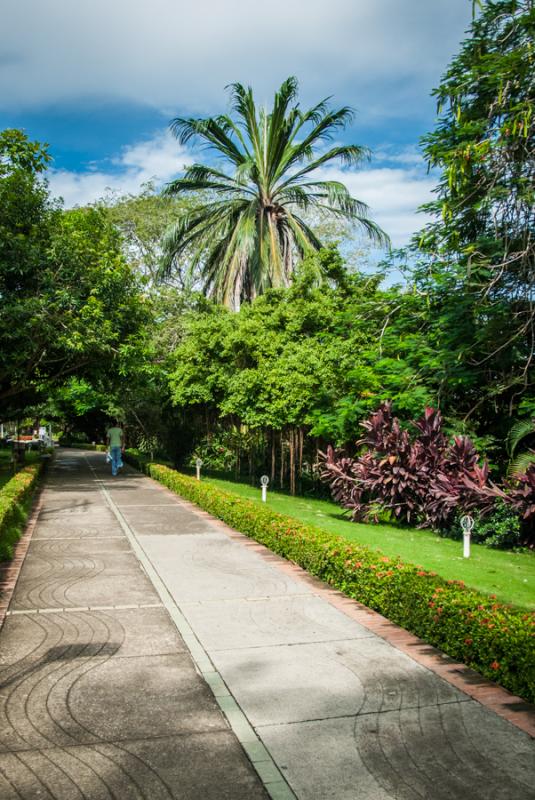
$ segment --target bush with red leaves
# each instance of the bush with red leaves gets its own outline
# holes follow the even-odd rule
[[[467,512],[475,510],[484,515],[491,510],[497,498],[508,499],[504,492],[490,481],[488,464],[478,465],[479,457],[470,439],[462,436],[455,437],[451,444],[442,431],[442,419],[439,410],[426,408],[423,416],[412,424],[415,430],[413,435],[401,427],[398,419],[393,416],[391,403],[386,402],[363,424],[365,435],[356,443],[366,449],[356,458],[349,458],[329,447],[326,454],[321,454],[320,473],[323,480],[330,485],[333,498],[351,512],[354,520],[377,519],[378,509],[391,511],[397,520],[435,529],[445,528],[450,524],[456,510]]]

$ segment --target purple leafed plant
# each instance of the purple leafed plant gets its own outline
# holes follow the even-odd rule
[[[512,503],[513,508],[517,511],[526,525],[532,529],[535,522],[535,465],[530,465],[525,473],[515,476],[514,482],[508,487],[508,493]]]
[[[333,498],[351,512],[353,520],[369,520],[376,517],[379,509],[391,511],[398,520],[424,527],[441,528],[449,524],[456,510],[489,513],[497,497],[507,498],[505,494],[489,481],[488,464],[478,465],[479,457],[470,439],[462,436],[455,437],[451,444],[442,431],[442,420],[439,410],[426,408],[423,416],[412,424],[415,431],[413,435],[401,428],[399,420],[393,416],[391,402],[386,402],[362,424],[365,434],[357,443],[364,450],[355,458],[350,458],[330,447],[320,458],[321,478],[330,485]],[[533,496],[535,503],[535,486]]]

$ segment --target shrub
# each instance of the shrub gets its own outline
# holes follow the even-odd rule
[[[14,545],[18,540],[23,530],[32,493],[43,466],[43,462],[38,464],[33,464],[25,467],[11,478],[0,491],[0,561],[9,560],[13,555]]]
[[[534,548],[535,544],[535,465],[530,465],[524,473],[515,475],[510,483],[508,487],[508,494],[511,500],[512,506],[522,519],[522,542]]]
[[[90,451],[105,452],[109,448],[104,444],[95,444],[83,442],[70,442],[66,443],[60,440],[60,446],[70,448],[77,449],[85,451]]]
[[[420,527],[443,528],[451,524],[456,510],[461,508],[464,512],[476,510],[481,514],[489,513],[498,497],[505,497],[504,493],[490,483],[487,464],[479,465],[477,452],[468,437],[455,437],[451,444],[442,432],[441,412],[427,407],[423,416],[412,424],[417,432],[413,435],[401,428],[398,418],[393,417],[391,403],[386,402],[363,425],[366,433],[357,445],[368,449],[353,460],[335,452],[330,446],[326,455],[322,454],[321,477],[331,488],[333,498],[352,513],[353,520],[376,518],[378,507],[393,513],[395,519],[409,523],[418,523]]]
[[[355,599],[385,615],[389,619],[528,700],[535,701],[535,644],[534,633],[535,615],[498,603],[495,599],[466,588],[462,582],[446,580],[417,566],[384,556],[379,552],[353,543],[315,527],[307,525],[163,466],[138,460],[138,464],[145,467],[148,474],[183,497],[196,503],[231,526],[254,539]]]
[[[518,514],[510,505],[498,500],[490,513],[484,516],[474,514],[474,526],[471,536],[472,542],[484,544],[489,547],[508,549],[521,546],[523,541],[522,525]],[[462,514],[457,513],[453,523],[449,529],[440,533],[454,539],[462,540],[463,533],[460,521]]]

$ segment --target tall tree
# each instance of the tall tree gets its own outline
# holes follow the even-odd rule
[[[46,184],[40,177],[48,159],[46,148],[29,140],[19,130],[0,133],[0,417],[6,419],[18,416],[30,405],[40,401],[71,377],[84,378],[108,389],[116,376],[128,370],[130,363],[137,364],[144,326],[151,316],[148,304],[141,294],[137,276],[122,255],[120,238],[102,210],[91,208],[62,212],[50,198]]]
[[[473,376],[473,392],[466,411],[467,417],[477,411],[515,414],[520,399],[533,382],[533,359],[535,351],[535,218],[534,214],[535,150],[535,8],[533,0],[493,0],[482,4],[467,39],[449,66],[436,92],[440,116],[436,129],[424,139],[425,153],[431,167],[442,170],[436,200],[426,207],[437,217],[420,237],[420,245],[432,258],[424,279],[433,292],[432,303],[443,297],[436,315],[440,314],[446,352],[455,353],[456,365]]]
[[[230,166],[229,172],[217,166],[196,164],[186,169],[184,177],[171,182],[164,191],[171,196],[203,191],[211,193],[209,199],[189,212],[185,212],[165,236],[162,274],[170,274],[174,264],[185,252],[189,252],[193,268],[200,264],[206,291],[217,300],[236,309],[242,300],[252,299],[270,287],[288,286],[298,259],[321,248],[322,244],[306,219],[306,212],[315,209],[355,222],[377,243],[387,244],[387,236],[368,216],[367,205],[353,198],[342,182],[320,180],[316,171],[335,160],[348,166],[359,164],[369,156],[367,149],[356,145],[327,144],[352,120],[352,110],[346,107],[332,111],[326,99],[304,112],[297,101],[297,80],[292,77],[287,79],[276,93],[271,112],[257,108],[252,90],[238,83],[231,85],[231,106],[234,116],[223,115],[204,119],[175,118],[170,127],[182,145],[196,139],[210,148]]]

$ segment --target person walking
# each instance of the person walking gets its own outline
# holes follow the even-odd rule
[[[113,477],[117,475],[118,468],[122,467],[122,459],[121,454],[124,447],[124,434],[119,422],[116,420],[115,425],[109,428],[107,432],[107,442],[109,449],[111,459],[112,473]]]

